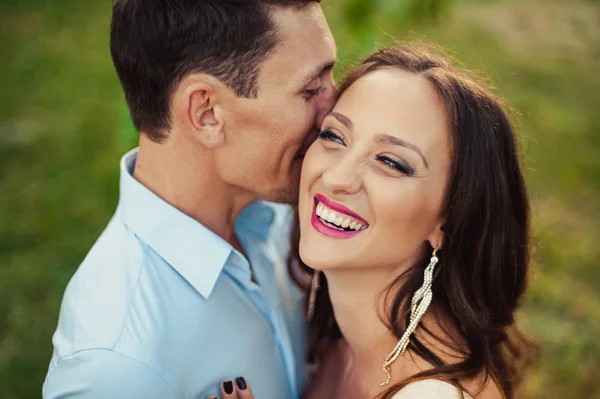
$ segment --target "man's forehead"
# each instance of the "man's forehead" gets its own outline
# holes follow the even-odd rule
[[[274,11],[273,18],[276,23],[279,42],[274,52],[263,64],[262,72],[269,75],[280,75],[291,84],[300,84],[309,82],[319,75],[323,70],[331,67],[336,62],[336,45],[319,4],[315,2],[315,6],[310,6],[299,9],[283,9]]]
[[[300,81],[305,83],[309,83],[316,79],[325,71],[330,70],[334,67],[335,63],[335,59],[332,59],[319,64],[308,72],[304,74],[304,77]]]

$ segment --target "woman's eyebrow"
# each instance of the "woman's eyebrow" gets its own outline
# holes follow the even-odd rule
[[[399,138],[388,134],[376,134],[374,141],[378,144],[385,144],[398,145],[402,147],[407,148],[416,152],[420,156],[424,163],[426,168],[429,169],[429,165],[423,154],[419,148],[415,145]],[[346,126],[351,131],[354,127],[352,120],[345,115],[336,111],[332,111],[328,116],[332,116],[339,121],[342,125]]]
[[[336,119],[350,130],[354,129],[353,128],[353,122],[346,116],[338,112],[334,111],[330,113],[330,115],[336,118]]]
[[[374,139],[375,142],[379,144],[385,144],[398,145],[412,150],[418,154],[422,159],[427,169],[429,169],[428,163],[420,149],[415,145],[409,142],[404,140],[397,137],[386,134],[377,134]],[[336,111],[332,111],[329,115],[335,118],[350,130],[353,130],[353,124],[352,120],[343,114]]]
[[[418,154],[422,159],[427,169],[429,169],[428,163],[420,149],[415,145],[405,140],[401,139],[397,137],[386,134],[378,134],[374,136],[374,141],[379,144],[385,144],[396,145],[404,147],[412,150]]]

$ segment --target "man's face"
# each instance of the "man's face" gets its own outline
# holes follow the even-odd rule
[[[320,6],[315,3],[299,10],[285,9],[273,11],[272,17],[278,29],[279,43],[271,56],[262,63],[258,79],[258,98],[248,98],[236,97],[224,110],[225,145],[220,148],[216,157],[217,166],[224,180],[241,191],[268,201],[291,203],[297,203],[301,165],[306,151],[317,135],[323,120],[333,107],[335,99],[335,89],[331,71],[336,59],[336,46]]]

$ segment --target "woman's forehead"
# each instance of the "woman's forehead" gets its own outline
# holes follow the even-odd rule
[[[343,93],[335,107],[335,111],[342,113],[352,120],[353,124],[359,129],[381,133],[382,129],[391,130],[385,133],[391,134],[399,130],[410,132],[419,135],[429,132],[435,135],[446,134],[446,113],[442,103],[433,86],[424,76],[408,72],[395,68],[387,68],[371,72],[357,80]]]

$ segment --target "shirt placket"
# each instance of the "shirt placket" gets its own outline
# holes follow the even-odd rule
[[[261,252],[255,257],[261,261],[261,267],[257,269],[257,278],[261,285],[261,289],[266,293],[265,298],[270,310],[269,315],[270,321],[276,332],[278,347],[283,360],[288,378],[291,393],[293,398],[297,398],[297,386],[295,365],[294,352],[290,335],[283,311],[283,306],[279,297],[278,287],[271,261],[267,258],[264,252]]]
[[[259,249],[262,243],[251,243],[245,248],[253,248],[248,250],[249,256],[254,265],[253,269],[258,285],[250,280],[250,266],[245,258],[236,252],[233,257],[238,270],[235,277],[243,286],[249,297],[268,322],[273,333],[278,351],[285,369],[291,396],[294,399],[298,398],[294,356],[293,348],[290,335],[282,313],[282,306],[278,297],[278,290],[271,262]]]

